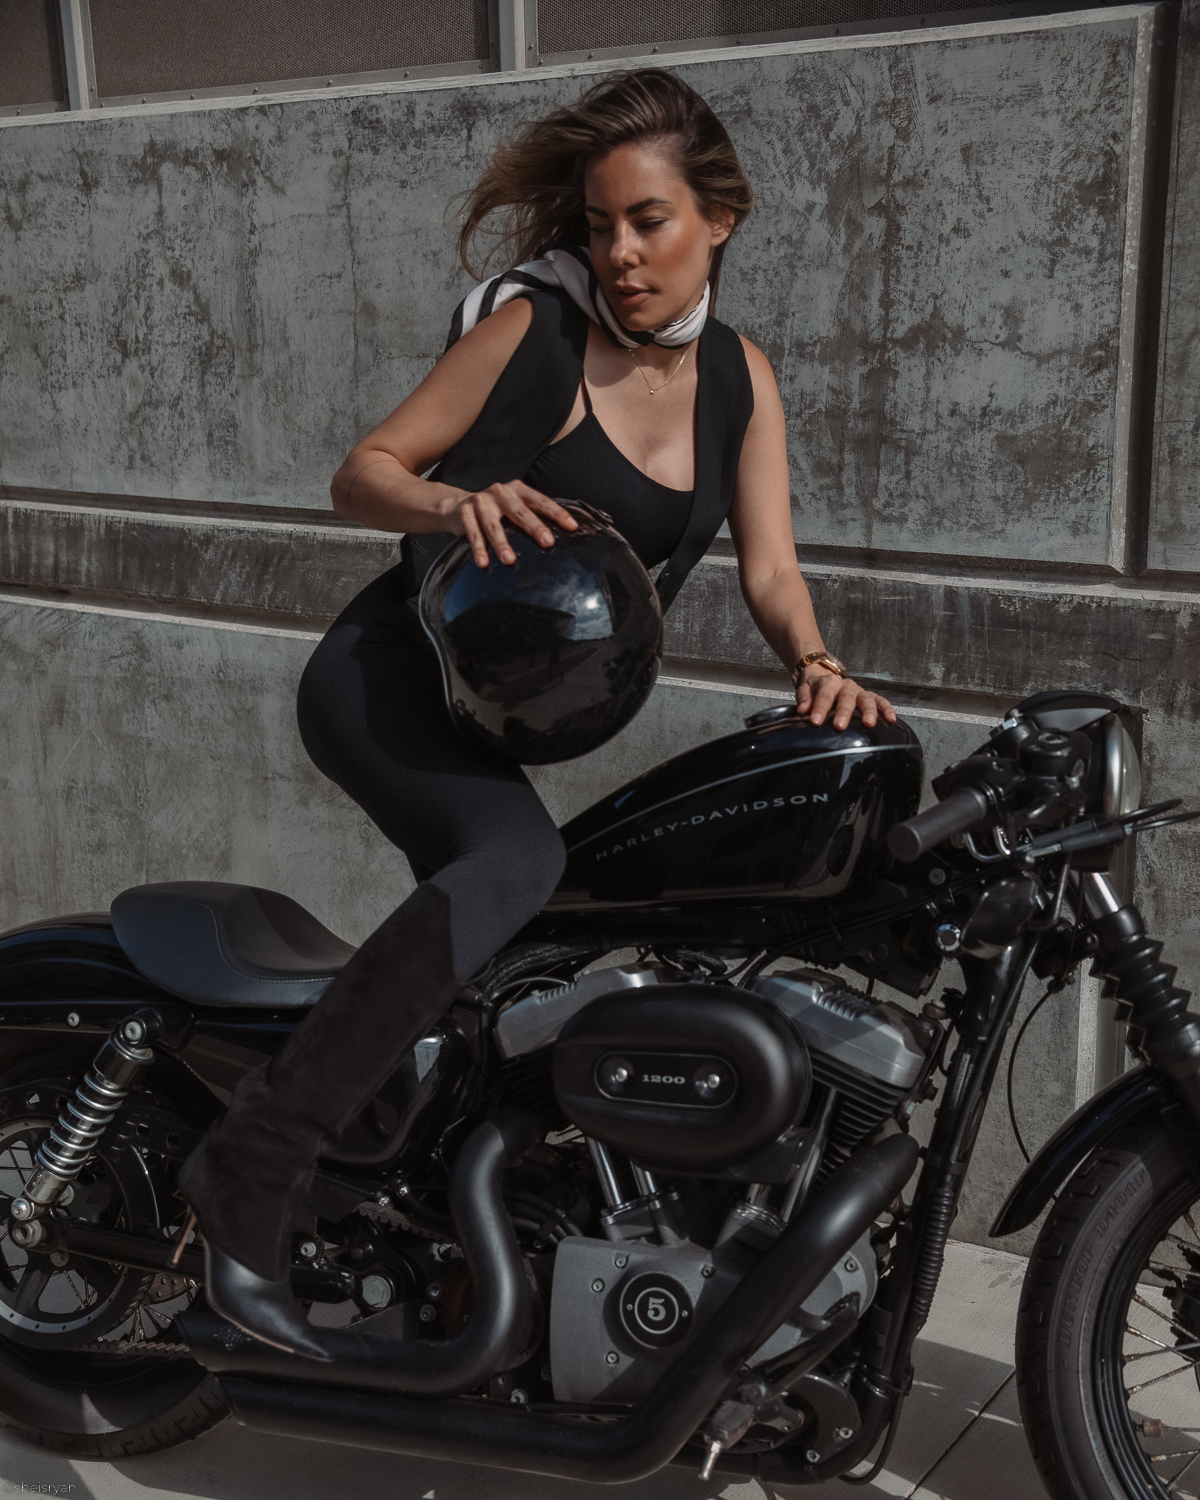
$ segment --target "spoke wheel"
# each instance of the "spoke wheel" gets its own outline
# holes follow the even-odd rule
[[[163,1448],[195,1435],[222,1419],[228,1410],[214,1379],[176,1346],[172,1321],[203,1294],[197,1284],[178,1275],[140,1271],[52,1249],[26,1251],[12,1241],[7,1204],[24,1189],[37,1148],[78,1080],[65,1077],[0,1089],[0,1422],[46,1447],[75,1455],[111,1458]],[[182,1228],[183,1203],[173,1194],[168,1162],[126,1144],[105,1142],[77,1179],[70,1203],[50,1213],[174,1239]]]
[[[1087,1159],[1053,1206],[1032,1255],[1022,1295],[1017,1334],[1018,1380],[1025,1428],[1035,1458],[1053,1500],[1200,1500],[1200,1180],[1160,1119],[1147,1117]]]
[[[24,1249],[13,1242],[7,1205],[22,1192],[33,1168],[36,1152],[54,1120],[30,1112],[0,1123],[0,1335],[30,1348],[66,1348],[89,1343],[129,1321],[153,1279],[147,1273],[38,1248]],[[110,1159],[96,1157],[75,1183],[69,1215],[114,1228],[128,1228],[131,1218],[130,1193]],[[29,1089],[30,1109],[53,1105],[60,1093],[44,1099],[45,1087]]]
[[[1142,1494],[1200,1500],[1200,1249],[1196,1207],[1200,1200],[1200,1183],[1188,1173],[1149,1211],[1131,1236],[1114,1267],[1100,1305],[1097,1332],[1099,1398],[1110,1425],[1109,1443],[1116,1465]]]

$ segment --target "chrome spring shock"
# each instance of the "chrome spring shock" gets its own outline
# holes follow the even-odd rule
[[[13,1219],[31,1220],[38,1211],[60,1199],[88,1162],[120,1107],[143,1072],[154,1060],[153,1048],[145,1044],[155,1029],[151,1015],[132,1017],[120,1023],[101,1048],[82,1082],[61,1109],[57,1121],[37,1150],[34,1167],[21,1196],[13,1199],[10,1209]]]

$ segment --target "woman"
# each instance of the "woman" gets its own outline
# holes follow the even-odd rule
[[[648,567],[666,562],[657,584],[665,607],[728,515],[744,597],[759,630],[792,670],[799,710],[844,729],[857,709],[865,725],[896,717],[888,701],[860,688],[825,651],[792,544],[784,414],[768,360],[709,314],[726,245],[753,204],[729,137],[703,100],[667,71],[645,70],[612,77],[502,146],[470,198],[459,249],[465,265],[482,225],[499,214],[518,261],[551,240],[557,248],[472,293],[456,315],[449,349],[422,384],[350,454],[331,484],[336,513],[380,530],[406,533],[404,561],[352,600],[316,651],[300,685],[299,722],[308,753],[409,857],[419,887],[365,943],[277,1057],[239,1083],[228,1110],[185,1165],[181,1182],[205,1236],[210,1303],[247,1332],[295,1353],[326,1357],[291,1296],[287,1279],[292,1223],[322,1156],[466,981],[538,911],[558,883],[565,862],[561,837],[521,770],[457,734],[444,705],[439,668],[412,606],[424,570],[454,535],[467,537],[479,567],[515,561],[505,523],[552,547],[549,520],[570,531],[576,522],[552,497],[593,502],[609,513]]]

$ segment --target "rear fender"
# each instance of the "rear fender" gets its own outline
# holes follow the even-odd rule
[[[1168,1082],[1154,1069],[1143,1066],[1121,1075],[1073,1113],[1036,1154],[1014,1186],[990,1229],[991,1237],[1010,1235],[1032,1223],[1087,1156],[1135,1117],[1148,1111],[1162,1112],[1178,1102]]]
[[[140,976],[119,944],[107,913],[89,913],[35,922],[0,934],[0,1029],[7,1033],[28,1031],[57,1033],[62,1039],[109,1033],[118,1020],[145,1004],[152,1003],[164,1021],[163,1043],[169,1048],[177,1047],[193,1022],[190,1009]]]
[[[88,913],[35,922],[0,934],[0,997],[19,992],[27,998],[39,993],[67,995],[67,987],[78,987],[77,992],[99,994],[120,992],[141,999],[157,993],[137,972],[121,948],[107,913]]]

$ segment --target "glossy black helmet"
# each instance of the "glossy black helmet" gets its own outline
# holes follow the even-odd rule
[[[650,575],[606,514],[583,504],[562,502],[580,524],[573,533],[551,524],[556,544],[545,550],[523,531],[509,525],[509,540],[518,560],[507,567],[494,558],[486,570],[475,566],[468,542],[461,537],[439,557],[425,577],[420,598],[421,620],[438,653],[450,714],[463,731],[522,764],[543,764],[573,759],[603,744],[632,720],[652,690],[661,657],[662,613]]]

